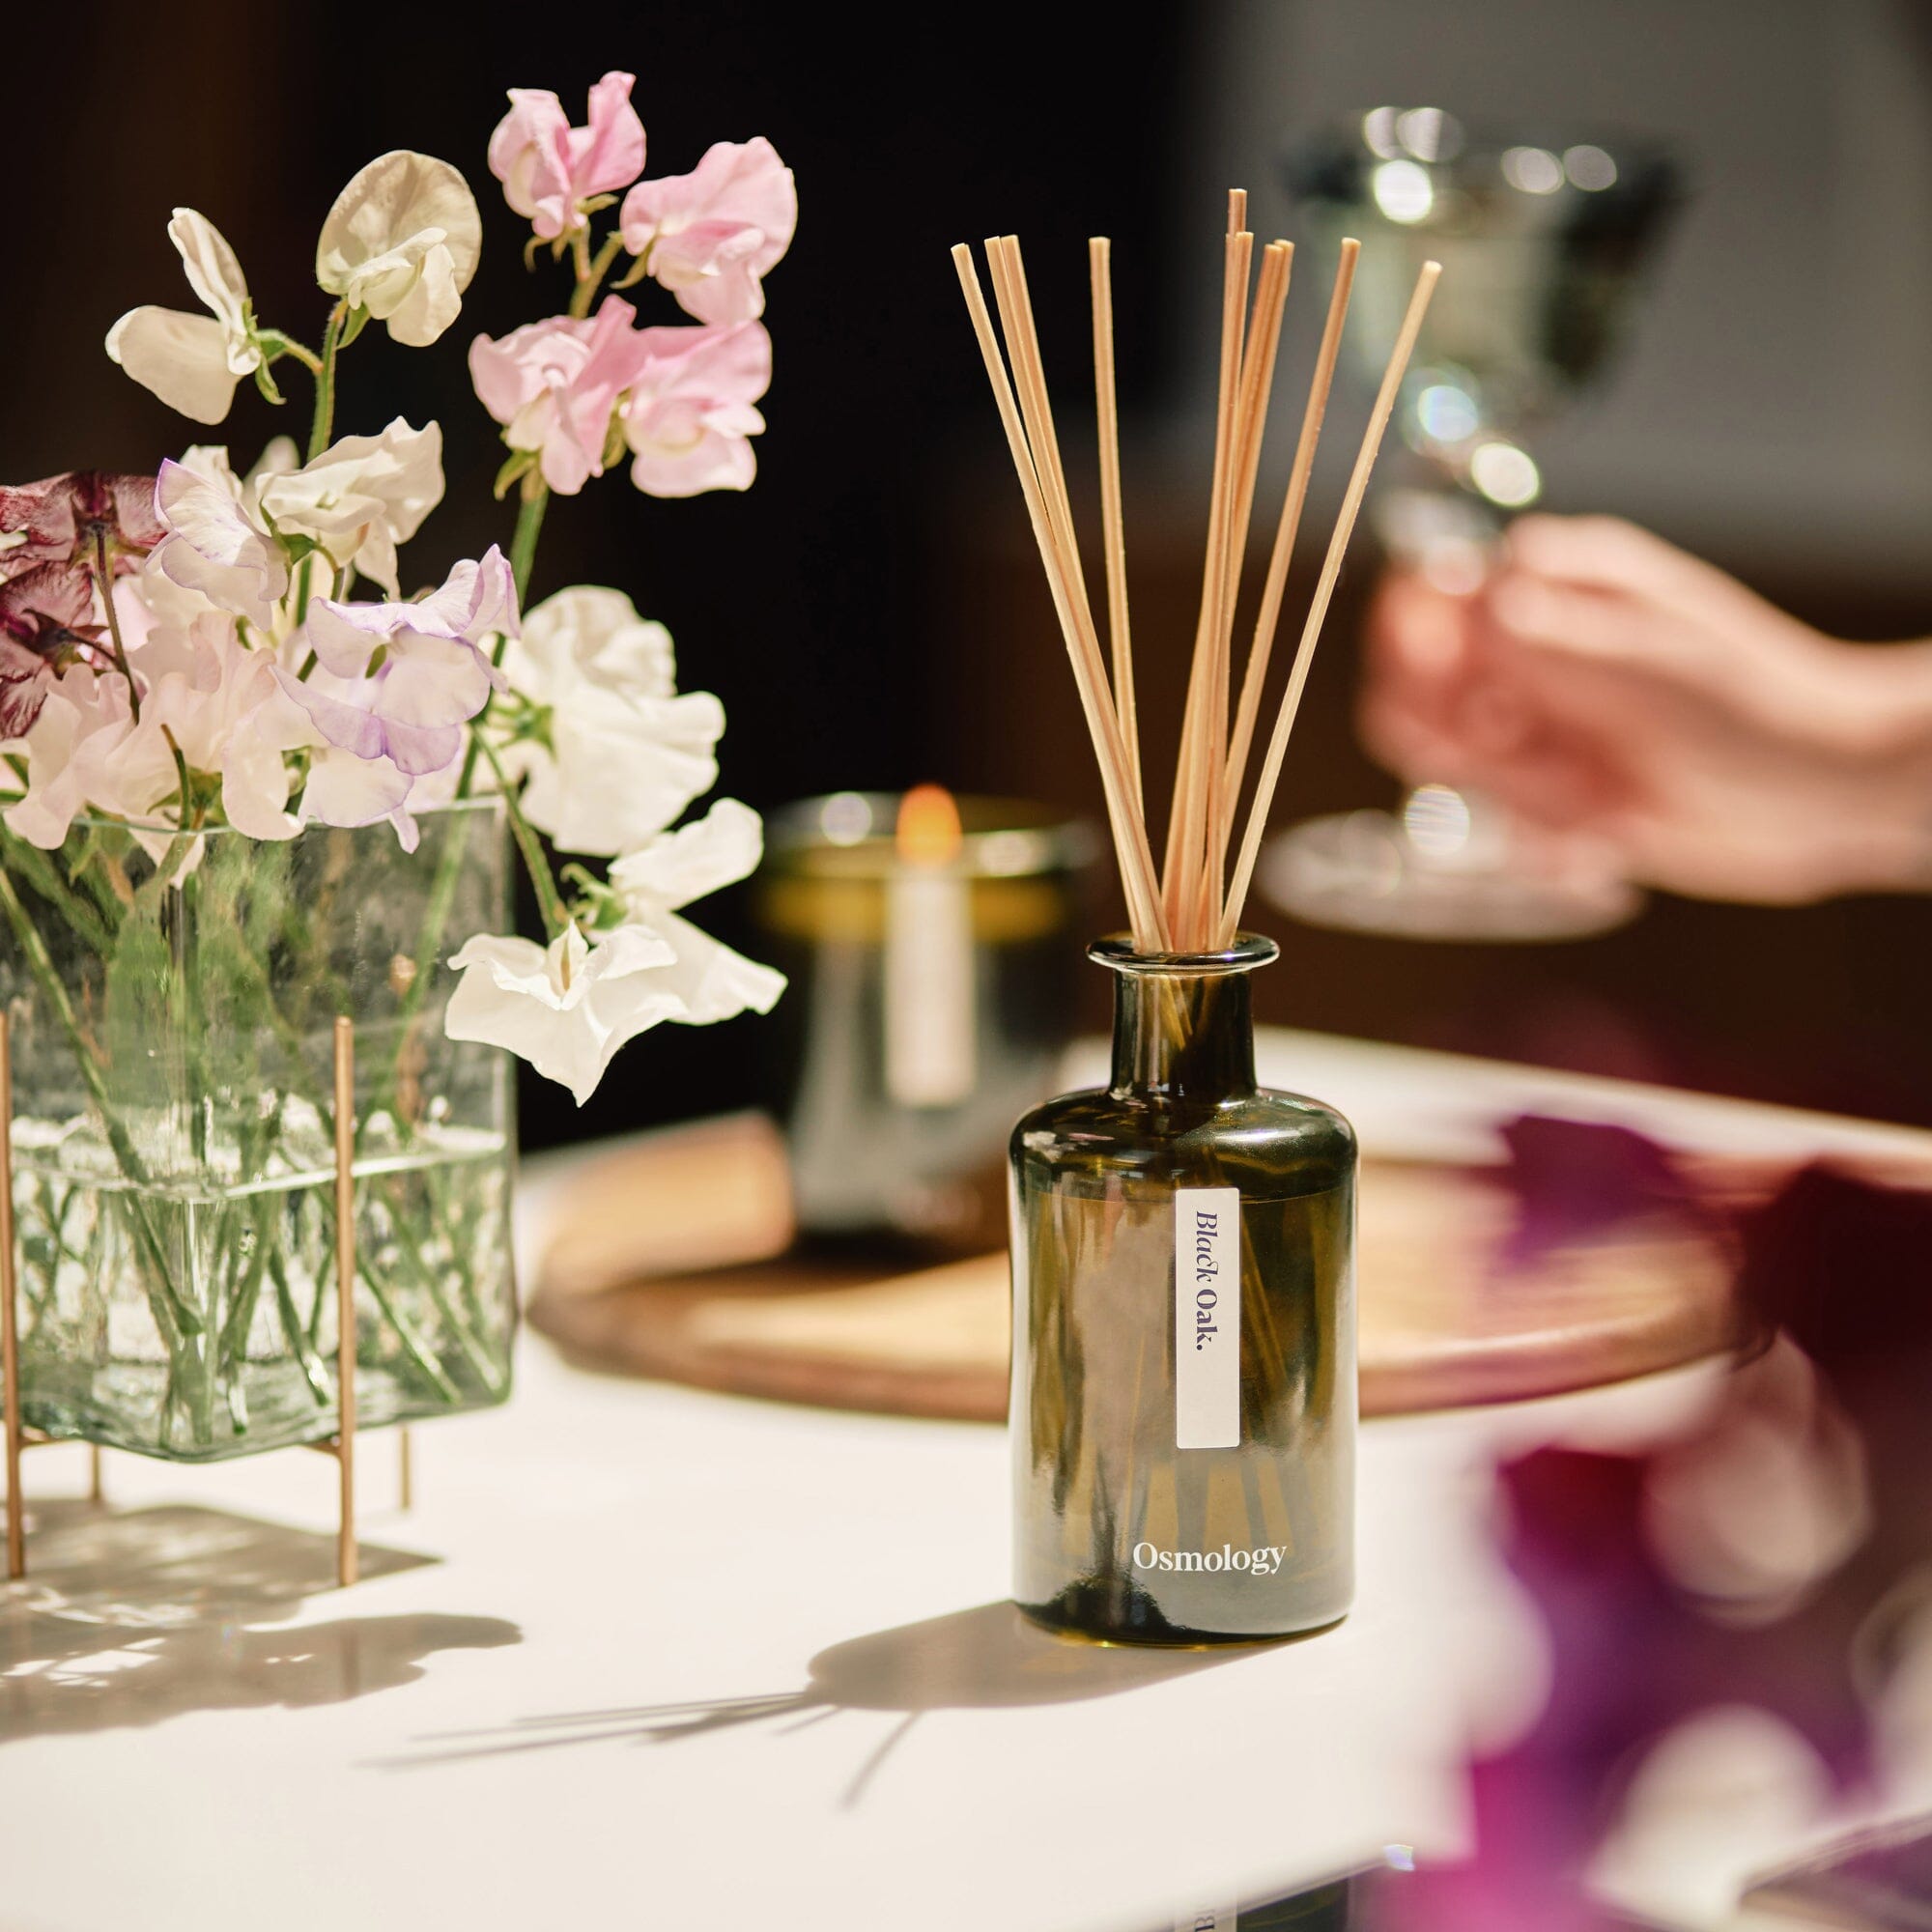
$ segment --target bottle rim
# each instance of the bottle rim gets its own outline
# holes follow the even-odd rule
[[[1200,952],[1141,952],[1127,933],[1113,933],[1094,940],[1088,948],[1088,957],[1095,963],[1127,977],[1215,978],[1249,972],[1273,963],[1281,954],[1276,942],[1256,933],[1240,932],[1228,948]]]

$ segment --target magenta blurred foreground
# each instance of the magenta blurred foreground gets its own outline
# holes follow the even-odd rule
[[[1537,1720],[1508,1747],[1471,1766],[1474,1856],[1379,1888],[1376,1923],[1436,1932],[1583,1932],[1643,1910],[1653,1887],[1682,1902],[1686,1870],[1720,1886],[1727,1857],[1768,1866],[1829,1825],[1900,1812],[1932,1802],[1932,1517],[1923,1500],[1932,1455],[1932,1298],[1926,1294],[1932,1195],[1815,1165],[1734,1223],[1740,1298],[1762,1339],[1695,1427],[1629,1456],[1550,1447],[1507,1465],[1499,1476],[1505,1555],[1543,1617],[1549,1654],[1549,1690]],[[1586,1229],[1634,1199],[1695,1198],[1664,1152],[1619,1129],[1523,1121],[1508,1133],[1526,1234]]]

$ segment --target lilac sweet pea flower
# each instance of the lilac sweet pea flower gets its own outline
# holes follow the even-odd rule
[[[508,562],[494,545],[479,562],[460,562],[440,588],[415,603],[356,604],[318,599],[310,608],[305,634],[326,677],[302,680],[279,668],[276,674],[284,692],[309,718],[328,743],[363,760],[385,759],[409,778],[440,771],[462,752],[462,724],[483,708],[493,687],[503,685],[483,645],[494,635],[519,635],[515,583]],[[372,674],[369,668],[379,649],[384,659]]]
[[[218,608],[246,619],[266,636],[273,626],[276,605],[291,583],[286,554],[230,469],[224,449],[207,453],[206,468],[166,460],[161,466],[156,487],[157,515],[166,534],[151,554],[154,568],[179,588],[196,592]]]

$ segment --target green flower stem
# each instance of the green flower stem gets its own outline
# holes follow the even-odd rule
[[[412,1276],[428,1296],[455,1339],[481,1385],[495,1399],[502,1394],[492,1366],[479,1341],[452,1301],[435,1267],[425,1260],[418,1246],[404,1241],[397,1246],[407,1273]]]
[[[578,276],[568,312],[575,320],[586,318],[598,288],[622,249],[621,231],[613,230],[593,259],[586,259],[583,246],[580,244],[577,256]]]
[[[79,1021],[39,932],[19,897],[5,867],[0,867],[0,903],[35,979],[73,1050],[83,1080],[101,1118],[112,1149],[124,1172],[141,1187],[153,1184],[128,1131],[115,1113],[95,1050]],[[137,1227],[144,1231],[151,1260],[159,1264],[165,1279],[165,1263],[156,1237],[137,1212]],[[178,1312],[191,1330],[199,1326],[191,1311],[182,1307]]]
[[[327,1406],[332,1392],[324,1365],[298,1315],[280,1252],[270,1241],[266,1227],[262,1237],[269,1250],[267,1266],[274,1292],[279,1324],[319,1407]],[[317,1302],[319,1307],[324,1297],[318,1290]]]
[[[319,368],[316,373],[314,410],[306,460],[312,461],[321,455],[328,445],[332,429],[336,358],[348,314],[347,303],[343,299],[331,310],[326,327]]]
[[[442,852],[429,892],[409,982],[399,1002],[396,1054],[390,1065],[377,1107],[394,1113],[403,1062],[413,1042],[416,1024],[442,947],[443,936],[461,879],[462,865],[468,840],[469,813],[451,813]]]
[[[381,1314],[402,1345],[405,1356],[423,1378],[434,1394],[453,1407],[461,1404],[461,1395],[447,1374],[430,1352],[411,1323],[390,1299],[387,1289],[364,1260],[358,1263],[358,1271]]]
[[[537,544],[551,492],[534,470],[526,480],[511,546],[511,564],[520,611],[526,602]],[[494,690],[475,718],[470,721],[469,742],[455,795],[458,801],[469,797],[481,749],[481,732],[494,707]],[[498,635],[492,652],[492,667],[499,669],[507,649],[508,636]],[[418,965],[424,962],[419,949]]]
[[[0,831],[0,843],[5,845],[7,866],[19,873],[40,896],[57,906],[62,915],[90,950],[102,956],[111,949],[114,934],[93,903],[80,897],[64,878],[49,854],[12,834]]]
[[[571,923],[537,836],[526,819],[501,766],[497,753],[487,741],[477,738],[498,785],[510,826],[536,892],[540,914],[544,922],[547,939],[554,940],[562,935]]]
[[[120,1168],[139,1188],[153,1185],[128,1130],[114,1109],[95,1049],[79,1021],[38,929],[20,899],[6,868],[0,866],[0,902],[32,975],[68,1039]],[[139,1194],[122,1195],[142,1267],[150,1308],[171,1361],[170,1389],[174,1389],[174,1370],[185,1364],[193,1366],[196,1383],[185,1398],[200,1406],[203,1367],[185,1341],[203,1332],[202,1317],[176,1290],[166,1254]]]
[[[511,548],[511,561],[520,611],[526,602],[536,548],[550,495],[549,489],[538,472],[531,471],[532,482],[522,497]]]
[[[112,576],[105,528],[97,526],[94,532],[94,553],[89,569],[105,611],[116,668],[127,682],[129,694],[131,717],[137,724],[140,718],[140,694],[125,649],[118,614],[112,594]]]

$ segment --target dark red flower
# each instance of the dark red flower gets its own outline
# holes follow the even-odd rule
[[[154,477],[85,471],[68,473],[19,487],[0,487],[0,536],[23,535],[25,541],[0,550],[0,579],[12,578],[42,564],[90,560],[95,554],[97,536],[104,534],[117,570],[131,571],[138,556],[154,547],[165,533],[156,512]]]
[[[94,583],[89,572],[78,562],[44,562],[31,567],[0,584],[0,740],[23,735],[37,718],[58,668],[75,659],[99,666],[106,662],[99,647],[102,627],[94,620]]]

